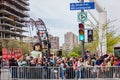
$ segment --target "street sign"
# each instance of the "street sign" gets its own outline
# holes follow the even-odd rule
[[[83,22],[87,20],[87,12],[78,12],[78,17],[77,15],[78,21],[79,22]]]
[[[95,6],[94,2],[82,2],[80,3],[70,3],[70,10],[81,10],[84,9],[82,10],[86,9],[84,10],[90,9],[94,9],[95,7]]]

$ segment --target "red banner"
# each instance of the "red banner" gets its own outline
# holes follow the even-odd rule
[[[2,51],[2,58],[4,58],[8,60],[11,58],[15,57],[16,58],[20,58],[22,55],[22,49],[20,48],[3,48]]]

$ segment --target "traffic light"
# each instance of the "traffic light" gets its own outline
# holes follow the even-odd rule
[[[57,56],[60,57],[62,56],[62,50],[58,50],[57,52]]]
[[[114,47],[114,53],[115,57],[119,57],[120,59],[120,47],[118,46],[116,47]]]
[[[84,24],[80,23],[79,26],[79,41],[83,41],[84,39]]]
[[[93,40],[93,30],[88,30],[87,35],[88,33],[88,42],[94,41]]]

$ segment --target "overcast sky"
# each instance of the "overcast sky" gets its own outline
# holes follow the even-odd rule
[[[56,36],[60,37],[60,44],[61,46],[64,41],[64,34],[67,32],[72,32],[76,34],[77,36],[78,34],[78,26],[77,17],[77,13],[79,10],[74,11],[70,11],[70,3],[75,3],[79,1],[77,0],[31,0],[29,1],[30,5],[30,11],[29,13],[31,17],[32,18],[36,20],[38,19],[36,18],[41,18],[45,23],[46,27],[50,30],[48,30],[50,34],[54,35],[52,36]],[[112,20],[118,19],[117,20],[117,21],[111,24],[114,25],[117,27],[120,27],[119,22],[120,24],[120,0],[98,0],[98,1],[103,8],[107,11],[107,19]],[[89,10],[93,13],[94,17],[95,15],[97,20],[98,18],[98,12],[94,9],[95,10]],[[92,20],[94,24],[96,24],[95,22],[89,14],[88,13],[88,18]]]

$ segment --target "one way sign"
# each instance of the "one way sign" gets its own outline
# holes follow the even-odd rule
[[[78,12],[78,17],[77,15],[78,19],[78,22],[83,22],[87,20],[87,12]]]

